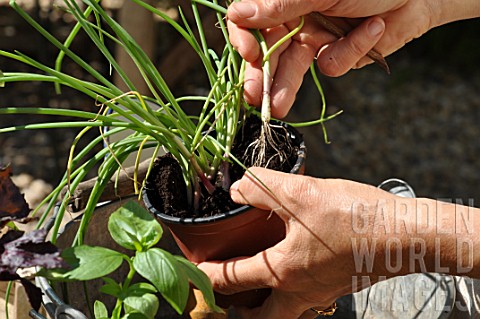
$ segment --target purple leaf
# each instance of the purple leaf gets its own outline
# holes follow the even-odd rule
[[[8,243],[17,239],[21,237],[24,233],[23,231],[14,230],[10,230],[0,238],[0,254],[3,254],[5,248],[4,246]]]
[[[29,207],[25,200],[24,196],[20,193],[19,188],[15,186],[10,177],[11,175],[11,166],[4,167],[0,165],[0,226],[2,226],[6,223],[13,220],[18,221],[25,220],[28,215],[30,211]]]
[[[35,230],[16,238],[17,234],[11,236],[14,240],[4,243],[2,252],[0,256],[0,269],[4,269],[13,274],[20,268],[39,266],[46,268],[57,268],[64,267],[66,264],[60,256],[60,252],[52,243],[44,241],[46,234],[46,230]],[[8,236],[11,231],[4,236]],[[0,241],[1,242],[3,240],[3,236]]]
[[[24,232],[16,230],[10,230],[0,238],[0,281],[10,281],[19,280],[24,287],[30,302],[33,308],[38,311],[40,307],[42,294],[41,290],[28,280],[20,277],[17,273],[17,269],[37,266],[48,268],[58,268],[67,266],[60,256],[59,250],[50,242],[45,242],[46,230],[35,230],[25,234]],[[0,165],[0,228],[10,221],[16,221],[25,222],[30,211],[24,197],[10,179],[11,169]]]

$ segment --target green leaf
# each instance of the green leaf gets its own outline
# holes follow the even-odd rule
[[[101,278],[107,283],[101,287],[100,286],[100,291],[103,293],[114,296],[114,297],[119,298],[122,293],[122,286],[114,280],[110,278],[106,277],[103,277],[105,278]]]
[[[96,319],[101,319],[108,318],[108,311],[105,305],[105,304],[98,300],[96,300],[94,304],[94,314]]]
[[[1,81],[0,79],[0,87],[5,87],[5,81]],[[4,76],[3,72],[0,70],[0,78],[3,78]]]
[[[67,249],[65,255],[69,257],[67,261],[74,269],[65,274],[66,278],[78,280],[90,280],[106,276],[117,269],[121,264],[125,255],[106,248],[83,245]],[[71,255],[75,256],[75,262],[72,263]]]
[[[173,255],[159,248],[153,248],[145,252],[138,252],[133,262],[135,270],[142,276],[151,282],[176,311],[180,314],[182,313],[186,305],[189,294],[189,285],[188,278],[182,270]]]
[[[126,294],[128,296],[141,296],[147,293],[153,293],[153,294],[157,293],[157,289],[152,285],[148,283],[142,282],[133,284],[127,289]]]
[[[123,316],[121,319],[150,319],[143,314],[136,312],[132,312],[134,313],[129,313]]]
[[[153,216],[137,203],[132,201],[129,201],[122,207],[116,210],[110,217],[108,224],[109,231],[114,240],[121,246],[131,250],[144,251],[153,246],[160,240],[163,232],[162,228],[159,223],[155,220]]]
[[[141,296],[129,296],[124,299],[124,308],[126,313],[132,313],[136,312],[140,313],[144,315],[148,318],[154,318],[157,312],[159,307],[159,303],[158,299],[155,295],[148,293]]]
[[[113,279],[109,277],[104,277],[102,278],[105,283],[107,284],[114,285],[119,285],[120,287],[120,284],[118,283]]]
[[[215,304],[215,299],[212,286],[210,281],[207,275],[202,271],[185,258],[179,256],[175,256],[176,261],[177,259],[178,264],[188,277],[194,286],[201,291],[204,297],[205,301],[211,310],[216,312],[223,313],[223,310]]]

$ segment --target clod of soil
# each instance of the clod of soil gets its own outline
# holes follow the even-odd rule
[[[187,189],[183,176],[181,168],[177,160],[169,153],[156,159],[152,168],[146,188],[150,199],[153,206],[166,214],[178,217],[187,217],[188,213]]]
[[[209,194],[202,185],[202,196],[199,209],[196,215],[188,203],[187,196],[187,189],[179,163],[170,153],[156,159],[147,182],[146,189],[148,195],[153,206],[165,214],[180,218],[195,217],[206,217],[224,213],[240,206],[232,201],[227,190],[217,187],[213,194]],[[274,123],[271,127],[276,140],[276,146],[267,145],[266,153],[268,161],[268,168],[289,173],[295,164],[299,147],[298,140],[293,140],[291,136],[281,124]],[[232,149],[232,154],[248,168],[254,160],[251,153],[252,149],[250,145],[259,138],[261,133],[262,121],[255,116],[250,116],[245,122],[236,136]],[[245,171],[240,165],[230,164],[230,176],[232,183],[242,177]],[[279,157],[278,150],[286,154]]]
[[[275,147],[267,144],[266,153],[266,157],[267,161],[260,166],[284,172],[290,172],[294,165],[297,159],[297,153],[299,149],[298,140],[293,140],[291,135],[287,131],[285,127],[279,122],[271,122],[271,128],[272,136],[274,139]],[[255,159],[252,153],[253,149],[250,147],[252,143],[260,138],[262,126],[262,122],[257,116],[251,116],[246,119],[243,126],[239,130],[232,146],[232,155],[247,167],[253,166]],[[237,180],[243,175],[244,169],[237,164],[233,163],[231,170],[232,179]],[[282,150],[282,154],[278,154],[278,150]]]

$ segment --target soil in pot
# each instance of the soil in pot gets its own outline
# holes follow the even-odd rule
[[[199,211],[195,212],[189,207],[187,199],[187,190],[179,164],[173,156],[167,155],[157,159],[147,181],[143,196],[147,208],[161,221],[168,226],[181,250],[190,261],[197,262],[212,260],[223,260],[241,256],[251,256],[274,245],[285,237],[285,224],[278,215],[248,206],[239,206],[231,200],[228,191],[219,186],[211,196],[204,189]],[[295,129],[274,121],[272,128],[272,136],[276,139],[275,146],[266,150],[268,163],[263,166],[281,171],[299,174],[303,172],[305,149],[301,136]],[[262,129],[262,122],[256,117],[251,117],[240,130],[234,142],[232,153],[247,167],[252,166],[256,159],[254,154],[259,151],[251,146],[258,139]],[[258,289],[227,296],[216,294],[217,304],[225,309],[232,305],[236,306],[255,307],[261,305],[267,296],[271,293],[271,289]],[[228,176],[232,182],[242,177],[244,170],[238,165],[231,164]]]
[[[168,215],[181,218],[213,216],[241,207],[231,200],[229,193],[220,186],[217,187],[214,193],[210,195],[202,186],[202,196],[199,209],[195,214],[190,207],[186,199],[187,190],[180,166],[175,158],[170,153],[157,158],[152,169],[147,187],[147,192],[152,205],[160,211]],[[274,145],[266,144],[266,161],[261,166],[279,171],[290,172],[297,160],[298,144],[291,140],[292,136],[288,133],[283,125],[279,123],[275,123],[271,126]],[[262,121],[257,116],[251,116],[245,120],[236,137],[232,149],[232,154],[247,167],[253,166],[256,159],[256,150],[251,144],[260,138],[262,127]],[[241,166],[234,163],[229,168],[229,178],[233,181],[240,179],[245,171]],[[217,185],[221,185],[221,181],[217,181]]]

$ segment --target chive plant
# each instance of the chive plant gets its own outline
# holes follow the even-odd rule
[[[261,50],[263,54],[262,64],[263,78],[263,83],[261,113],[262,126],[260,136],[257,140],[252,142],[249,146],[250,151],[254,159],[253,166],[263,166],[268,167],[269,162],[274,158],[267,158],[266,150],[267,146],[273,148],[276,152],[276,156],[279,156],[281,162],[285,158],[291,148],[291,145],[285,145],[282,150],[278,144],[278,140],[275,136],[277,131],[270,129],[273,127],[284,129],[281,125],[275,125],[271,123],[271,88],[273,80],[270,68],[270,57],[272,53],[286,41],[300,31],[304,23],[304,18],[301,16],[300,24],[281,39],[270,48],[268,48],[265,40],[262,34],[259,30],[254,30],[254,34],[259,42]]]
[[[223,188],[229,189],[228,165],[232,160],[230,153],[242,112],[250,109],[243,99],[243,82],[245,63],[235,51],[229,41],[225,21],[226,9],[213,0],[192,0],[191,5],[195,26],[190,26],[181,9],[179,23],[154,7],[140,0],[130,0],[164,19],[193,48],[201,60],[207,76],[210,90],[205,96],[175,96],[153,63],[135,41],[101,6],[97,0],[83,0],[83,7],[76,0],[64,0],[65,8],[76,20],[76,24],[65,41],[59,41],[24,11],[16,2],[12,0],[10,4],[35,30],[60,50],[55,66],[47,66],[19,52],[8,52],[0,50],[0,56],[18,61],[37,69],[41,73],[0,72],[0,85],[7,89],[10,82],[28,81],[53,83],[60,94],[62,86],[73,88],[89,97],[99,105],[98,112],[53,108],[27,108],[9,107],[0,109],[0,114],[36,114],[66,116],[74,120],[0,128],[0,133],[50,128],[80,128],[71,146],[66,172],[56,188],[43,201],[35,211],[46,205],[46,213],[40,216],[39,228],[60,197],[63,188],[68,187],[67,196],[63,196],[57,219],[52,231],[52,241],[55,242],[63,215],[70,200],[69,196],[86,177],[88,172],[98,168],[98,177],[90,196],[74,244],[83,244],[83,235],[104,187],[122,167],[122,162],[132,153],[136,153],[136,167],[138,167],[142,150],[153,147],[156,155],[161,148],[171,153],[178,161],[182,169],[192,207],[197,207],[201,182],[208,192],[213,192],[215,179],[219,172],[224,176]],[[81,31],[87,35],[129,89],[126,93],[122,91],[69,47]],[[198,8],[199,3],[217,11],[217,25],[221,31],[226,43],[222,52],[217,54],[207,44]],[[109,49],[110,42],[124,49],[135,63],[150,91],[148,95],[140,95]],[[90,81],[78,79],[62,70],[62,63],[65,57],[71,59],[96,81]],[[264,69],[267,89],[271,84],[271,79],[268,60],[271,53],[279,44],[267,49],[261,33],[256,31],[264,56]],[[110,143],[92,156],[86,156],[113,136],[127,130],[134,132],[126,138]],[[75,147],[88,131],[97,128],[101,134],[82,149]],[[202,105],[198,115],[189,117],[183,109],[184,103],[193,101]],[[320,86],[323,103],[321,117],[317,120],[305,124],[321,124],[337,115],[325,116],[325,103]],[[267,122],[270,117],[269,92],[264,98],[267,109],[262,111],[262,119]],[[303,22],[281,41],[285,41],[302,27]],[[141,187],[134,174],[133,179],[137,192]],[[159,109],[153,109],[148,101],[158,105]],[[318,83],[313,66],[312,73]],[[215,134],[207,133],[215,130]]]
[[[85,1],[86,9],[80,8],[77,2],[68,0],[64,4],[78,22],[63,44],[44,29],[15,2],[10,3],[14,9],[38,31],[61,51],[54,69],[42,64],[20,53],[0,52],[4,56],[24,63],[43,71],[43,75],[22,73],[5,73],[1,81],[6,84],[16,81],[39,81],[55,83],[58,92],[61,85],[73,88],[89,96],[100,105],[98,113],[50,108],[3,108],[0,114],[17,114],[26,113],[45,114],[75,117],[76,121],[38,124],[7,128],[0,130],[6,132],[21,129],[76,127],[82,128],[72,144],[66,173],[59,185],[44,202],[50,206],[56,201],[63,187],[68,186],[70,194],[85,177],[87,173],[99,164],[98,177],[88,204],[77,239],[78,243],[82,242],[83,233],[104,186],[121,166],[128,153],[137,152],[137,165],[143,149],[147,147],[164,148],[175,156],[182,168],[190,195],[198,188],[199,179],[210,193],[215,189],[208,177],[215,176],[231,147],[236,130],[242,104],[241,89],[242,78],[240,60],[229,44],[219,57],[209,49],[206,43],[196,3],[191,3],[200,40],[196,39],[193,31],[180,10],[183,26],[148,4],[138,0],[134,1],[164,19],[183,36],[197,53],[205,67],[211,89],[206,97],[195,96],[175,97],[161,75],[140,47],[120,25],[110,17],[96,1]],[[81,31],[85,32],[125,83],[130,91],[122,92],[108,79],[98,72],[69,48],[75,37]],[[137,66],[150,90],[151,97],[141,96],[118,64],[106,45],[109,40],[126,50]],[[63,56],[69,57],[97,80],[93,83],[72,77],[61,70]],[[113,135],[126,130],[135,131],[128,138],[112,143],[89,159],[85,158],[90,151]],[[86,132],[94,127],[110,129],[88,144],[86,148],[77,153],[76,145]],[[201,113],[195,117],[187,116],[181,104],[190,100],[204,104]],[[154,110],[145,102],[150,99],[160,106],[160,110]],[[202,132],[213,129],[217,132],[215,138]],[[61,212],[65,210],[68,200],[68,195],[63,200]],[[55,240],[61,218],[52,232]],[[219,19],[218,23],[225,29],[224,21]],[[110,31],[103,27],[99,21],[107,25]],[[96,19],[89,19],[92,14]]]

